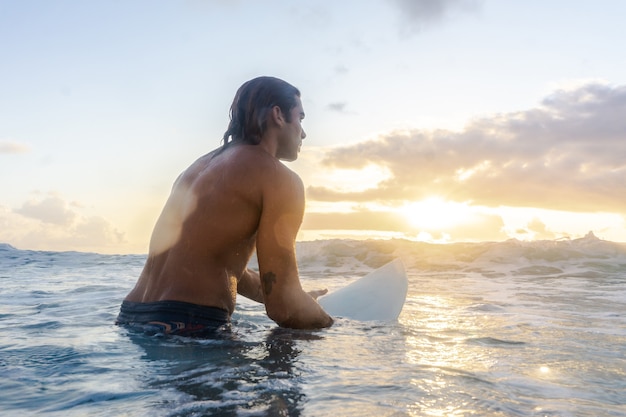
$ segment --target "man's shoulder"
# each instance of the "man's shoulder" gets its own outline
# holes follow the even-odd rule
[[[236,147],[230,157],[230,163],[243,168],[248,172],[263,176],[267,175],[288,178],[299,178],[299,176],[276,157],[268,153],[259,147],[252,145]]]
[[[194,178],[194,182],[214,181],[217,176],[235,183],[244,182],[249,186],[255,184],[262,185],[267,184],[277,186],[284,184],[303,184],[299,176],[278,159],[258,147],[251,145],[237,145],[226,149],[221,152],[214,151],[198,159],[186,172]]]

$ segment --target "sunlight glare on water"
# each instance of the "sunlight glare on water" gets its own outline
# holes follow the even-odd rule
[[[304,287],[337,289],[396,257],[402,258],[409,275],[409,293],[398,322],[361,322],[338,318],[332,328],[319,331],[281,330],[267,317],[261,305],[240,299],[233,317],[233,331],[223,339],[207,340],[155,337],[138,334],[113,325],[121,300],[135,282],[146,257],[23,251],[0,245],[0,374],[0,404],[7,415],[96,416],[250,416],[279,415],[325,417],[360,416],[596,416],[626,417],[626,314],[626,249],[610,242],[590,239],[580,241],[533,243],[512,242],[454,245],[433,245],[403,241],[319,241],[298,245],[300,270]]]

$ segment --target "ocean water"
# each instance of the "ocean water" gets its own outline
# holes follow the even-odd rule
[[[340,318],[332,328],[319,331],[295,331],[277,328],[257,303],[239,300],[231,334],[215,340],[150,337],[113,325],[122,299],[135,282],[146,256],[140,255],[113,256],[87,253],[26,251],[0,244],[0,414],[10,416],[525,416],[626,416],[626,245],[599,240],[592,235],[576,240],[435,245],[398,240],[380,241],[330,240],[298,243],[298,256],[304,289],[339,288],[398,256],[404,261],[410,280],[406,305],[397,322],[358,322]]]

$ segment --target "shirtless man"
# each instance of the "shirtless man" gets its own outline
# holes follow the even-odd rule
[[[141,328],[149,332],[201,336],[229,323],[238,294],[264,304],[268,316],[282,327],[311,329],[332,326],[333,320],[315,300],[327,290],[305,292],[300,284],[295,251],[295,239],[303,218],[305,202],[303,182],[279,160],[295,161],[306,134],[301,125],[304,114],[299,90],[282,80],[270,77],[259,77],[244,83],[237,91],[230,110],[230,124],[224,136],[223,146],[201,157],[182,173],[176,181],[152,234],[147,262],[135,286],[123,302],[117,323]],[[256,247],[259,273],[246,267]]]

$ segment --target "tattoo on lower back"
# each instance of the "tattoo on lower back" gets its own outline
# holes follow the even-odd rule
[[[262,282],[263,290],[265,295],[269,295],[271,293],[273,284],[276,282],[276,275],[272,272],[268,272],[262,275]]]

